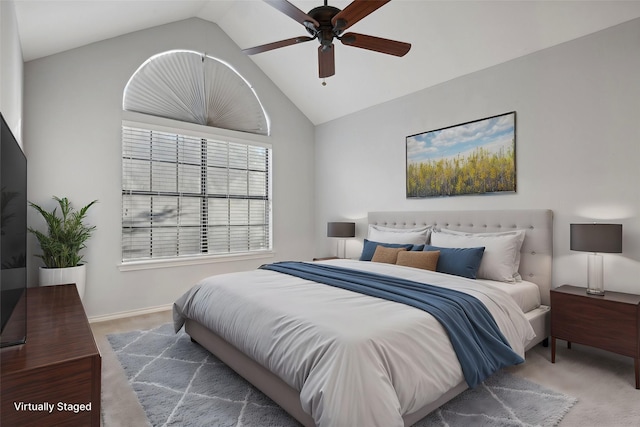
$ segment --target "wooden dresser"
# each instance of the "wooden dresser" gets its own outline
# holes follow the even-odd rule
[[[566,340],[570,349],[572,342],[587,345],[634,358],[635,382],[636,389],[640,389],[640,295],[606,291],[604,296],[587,295],[585,288],[565,285],[551,290],[551,361],[555,364],[556,348],[556,338]]]
[[[100,426],[101,366],[101,358],[75,285],[59,285],[27,289],[27,336],[25,344],[2,349],[0,356],[0,397],[1,403],[0,426]]]

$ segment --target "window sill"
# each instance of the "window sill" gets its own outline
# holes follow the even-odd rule
[[[124,262],[118,265],[119,271],[132,271],[153,269],[178,267],[204,264],[228,262],[273,258],[275,257],[275,251],[253,252],[252,253],[232,254],[218,255],[176,258],[138,261]]]

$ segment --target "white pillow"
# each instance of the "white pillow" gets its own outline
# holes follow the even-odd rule
[[[369,225],[367,240],[383,243],[408,244],[425,244],[428,240],[431,229],[430,226],[415,228],[394,228],[375,225]]]
[[[525,230],[516,230],[507,232],[491,233],[469,233],[442,229],[433,231],[431,235],[431,242],[433,246],[466,248],[473,247],[485,247],[484,253],[477,277],[505,282],[513,282],[522,280],[518,272],[520,261],[520,250],[526,234]]]
[[[514,276],[518,281],[522,280],[518,272],[519,267],[521,258],[521,247],[526,235],[526,230],[515,230],[503,232],[476,233],[457,231],[443,228],[438,230],[445,233],[453,234],[471,236],[498,236],[511,235],[515,234],[519,236],[519,244],[515,259],[514,265],[516,272]]]

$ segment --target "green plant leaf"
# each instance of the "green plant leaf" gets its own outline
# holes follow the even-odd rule
[[[46,233],[30,227],[28,229],[37,239],[43,253],[36,256],[42,259],[47,268],[58,268],[73,267],[81,264],[83,257],[79,252],[86,247],[85,243],[91,236],[96,227],[87,225],[84,222],[88,209],[98,201],[95,200],[83,207],[79,211],[75,211],[68,199],[55,196],[53,198],[59,205],[50,212],[34,203],[29,203],[44,219],[47,226]],[[60,210],[58,215],[58,207]]]

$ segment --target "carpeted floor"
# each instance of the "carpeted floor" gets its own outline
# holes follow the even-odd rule
[[[140,330],[108,335],[108,339],[151,425],[156,426],[231,426],[279,427],[300,425],[269,399],[205,350],[192,342],[184,332],[174,334],[171,323],[148,330]],[[493,376],[482,385],[459,396],[415,425],[419,427],[472,425],[481,426],[556,426],[575,403],[576,399],[507,373],[502,372]]]
[[[525,363],[505,370],[512,375],[577,398],[577,402],[561,421],[558,427],[640,427],[640,390],[635,389],[633,359],[612,353],[576,344],[569,350],[561,340],[558,345],[556,364],[550,363],[550,349],[538,345],[527,352]],[[144,412],[106,336],[112,334],[138,330],[148,330],[172,321],[172,314],[170,310],[146,314],[92,323],[91,327],[102,357],[102,399],[103,427],[140,427],[150,425]]]
[[[299,424],[292,419],[278,406],[203,348],[192,342],[184,332],[175,335],[171,323],[146,331],[135,331],[107,336],[152,426],[237,426],[298,426]]]

